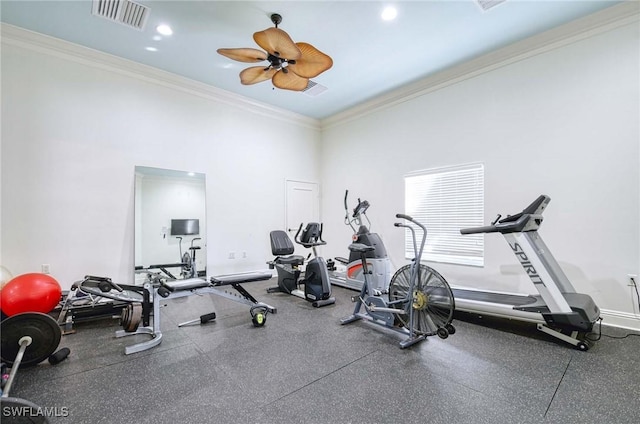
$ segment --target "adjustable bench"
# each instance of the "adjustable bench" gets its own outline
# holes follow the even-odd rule
[[[115,336],[119,338],[130,335],[143,334],[151,335],[153,339],[125,347],[125,354],[137,353],[154,347],[160,344],[162,339],[162,333],[160,327],[160,308],[161,298],[171,299],[189,296],[195,294],[214,294],[250,306],[250,312],[254,326],[259,327],[265,325],[267,313],[277,313],[276,308],[256,300],[241,284],[251,282],[267,280],[273,276],[270,272],[250,272],[212,277],[209,282],[201,278],[165,281],[152,273],[144,284],[145,295],[142,308],[143,326],[137,327],[135,331],[118,330]],[[204,323],[214,319],[217,315],[213,312],[203,315],[198,319],[179,324],[179,327],[197,322]],[[150,326],[149,314],[151,307],[150,302],[153,306],[153,322]],[[231,286],[237,293],[227,290],[227,286]]]

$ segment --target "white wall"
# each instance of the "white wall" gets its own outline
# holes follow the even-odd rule
[[[207,267],[210,275],[267,268],[265,262],[271,258],[268,230],[281,227],[284,220],[284,182],[286,178],[319,181],[318,161],[320,133],[307,119],[282,112],[243,108],[226,100],[218,101],[215,95],[191,89],[195,84],[169,76],[155,77],[154,70],[133,66],[137,72],[128,72],[129,63],[109,57],[97,65],[92,59],[98,55],[94,52],[27,32],[21,41],[21,30],[13,29],[8,36],[3,27],[2,50],[2,177],[2,264],[15,275],[30,272],[40,272],[41,264],[51,264],[51,274],[66,288],[87,274],[107,276],[121,283],[133,281],[134,257],[134,169],[135,165],[174,169],[187,169],[206,174],[208,246]],[[228,251],[247,251],[247,259],[228,260]]]
[[[380,233],[396,267],[403,265],[403,232],[393,227],[394,215],[404,209],[403,176],[412,171],[436,167],[477,162],[485,163],[485,218],[488,223],[497,214],[517,213],[542,193],[552,197],[540,233],[578,291],[590,294],[601,308],[626,319],[624,325],[640,327],[635,295],[628,286],[627,274],[639,272],[639,192],[639,76],[640,68],[638,24],[634,23],[596,35],[493,70],[357,118],[335,123],[323,132],[322,169],[323,192],[322,212],[328,244],[324,251],[327,256],[346,256],[351,230],[342,223],[344,189],[349,188],[354,202],[357,195],[372,202],[369,214],[375,230]],[[506,242],[498,234],[485,236],[485,267],[481,268],[433,264],[452,284],[515,292],[534,292],[533,287],[519,267]],[[605,322],[616,322],[617,317],[609,316]]]
[[[171,78],[142,75],[140,66],[130,73],[127,65],[96,63],[94,52],[85,59],[65,43],[40,40],[29,34],[22,43],[17,30],[2,38],[1,262],[15,274],[38,271],[43,263],[51,264],[52,272],[65,288],[85,274],[107,275],[121,282],[133,279],[134,165],[191,170],[207,174],[208,269],[211,275],[262,268],[269,258],[268,231],[284,224],[284,179],[322,182],[321,218],[325,224],[325,257],[346,255],[351,232],[342,222],[344,189],[371,202],[373,229],[382,235],[396,268],[404,263],[402,232],[392,226],[394,214],[404,209],[403,175],[414,170],[481,161],[486,169],[486,221],[500,213],[515,213],[542,192],[552,197],[540,232],[578,290],[590,294],[605,312],[606,321],[640,328],[639,314],[626,275],[640,271],[639,76],[638,29],[636,21],[629,25],[594,35],[433,90],[414,95],[356,119],[329,120],[321,135],[314,124],[277,111],[246,108]],[[485,268],[434,265],[453,284],[527,292],[533,290],[500,236],[487,235]],[[227,260],[230,251],[247,251],[248,259]]]

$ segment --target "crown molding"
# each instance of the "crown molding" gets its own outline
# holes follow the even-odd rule
[[[14,46],[75,62],[84,65],[135,78],[139,80],[182,91],[186,93],[204,98],[259,115],[316,130],[322,129],[319,120],[259,102],[231,92],[146,65],[125,59],[52,37],[4,23],[0,23],[1,44],[9,46]]]
[[[321,128],[326,129],[346,123],[373,113],[387,109],[415,98],[511,64],[606,32],[638,21],[640,17],[640,1],[632,0],[608,8],[523,40],[468,61],[454,66],[388,93],[375,98],[321,120]]]
[[[500,68],[526,59],[638,21],[640,17],[640,1],[630,0],[595,13],[452,67],[323,119],[319,120],[252,100],[246,97],[142,64],[4,23],[0,23],[1,44],[15,46],[62,58],[93,67],[125,75],[225,104],[252,113],[316,130],[321,130],[337,126],[425,95],[429,93]]]

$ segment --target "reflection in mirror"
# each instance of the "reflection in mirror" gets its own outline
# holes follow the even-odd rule
[[[206,229],[205,174],[199,173],[135,166],[135,264],[137,272],[145,271],[162,272],[167,278],[176,279],[206,276]]]

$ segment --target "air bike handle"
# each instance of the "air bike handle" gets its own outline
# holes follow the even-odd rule
[[[414,220],[414,218],[408,215],[402,214],[398,213],[400,214],[396,214],[396,218],[403,219],[404,219],[416,225],[422,229],[426,236],[426,231],[427,231],[424,225],[419,222]],[[399,226],[405,226],[407,225],[399,224],[401,225],[396,225]]]

